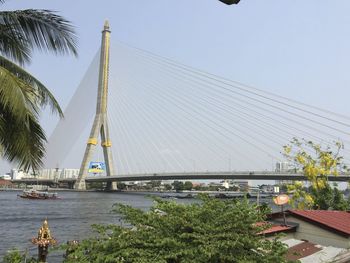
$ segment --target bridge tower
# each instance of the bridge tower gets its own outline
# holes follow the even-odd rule
[[[98,143],[98,136],[101,135],[101,145],[103,149],[103,153],[106,169],[107,176],[115,175],[115,173],[111,147],[112,146],[109,134],[107,115],[108,82],[109,66],[110,44],[110,33],[111,33],[108,20],[106,21],[102,33],[102,39],[100,55],[99,77],[98,84],[97,104],[95,117],[94,121],[87,144],[81,165],[78,178],[75,184],[75,189],[84,190],[86,189],[85,179],[88,173],[89,164],[93,153]],[[107,190],[113,190],[117,189],[116,182],[107,182]]]

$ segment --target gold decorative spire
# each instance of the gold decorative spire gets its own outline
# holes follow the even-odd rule
[[[45,246],[52,245],[56,244],[56,240],[51,236],[51,234],[48,223],[47,219],[45,219],[42,226],[40,227],[37,238],[33,238],[32,241],[33,244],[36,244],[40,246]]]

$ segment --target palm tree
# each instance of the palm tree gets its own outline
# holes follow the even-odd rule
[[[72,24],[54,12],[47,10],[39,10],[29,9],[27,10],[5,11],[0,12],[0,152],[3,157],[8,160],[17,162],[21,168],[28,170],[31,168],[35,170],[41,167],[45,151],[46,136],[39,122],[39,115],[42,109],[46,106],[50,106],[53,113],[57,113],[61,117],[63,117],[62,110],[54,97],[46,87],[38,80],[21,67],[30,62],[31,58],[31,54],[34,49],[52,52],[56,54],[68,54],[77,55],[76,42],[76,37]],[[1,5],[6,0],[0,0]]]

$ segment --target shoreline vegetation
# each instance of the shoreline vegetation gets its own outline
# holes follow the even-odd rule
[[[259,208],[256,204],[252,204],[246,199],[230,199],[220,200],[204,194],[199,194],[199,202],[184,204],[171,200],[153,196],[154,203],[147,211],[120,204],[115,204],[112,211],[121,217],[121,224],[96,225],[92,226],[95,232],[95,236],[76,242],[68,242],[58,248],[65,257],[61,262],[140,262],[139,258],[144,262],[259,262],[289,262],[284,258],[288,248],[276,238],[271,240],[267,239],[259,233],[270,226],[257,224],[257,222],[265,221],[268,210]],[[7,255],[3,262],[20,263],[24,262],[25,256],[19,251],[13,251]],[[34,262],[29,260],[27,255],[26,262]]]

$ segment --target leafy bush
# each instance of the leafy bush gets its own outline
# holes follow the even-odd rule
[[[216,263],[235,262],[286,262],[284,255],[288,249],[277,238],[270,240],[259,234],[267,225],[255,224],[265,219],[265,215],[254,205],[249,204],[247,200],[240,201],[234,200],[223,200],[212,199],[207,196],[201,196],[201,202],[193,204],[180,204],[173,201],[166,201],[156,198],[152,208],[148,212],[125,205],[117,205],[114,211],[122,215],[125,226],[115,225],[95,225],[94,229],[99,233],[97,237],[84,240],[72,247],[66,247],[69,252],[64,262],[107,262],[150,262],[154,263],[201,262],[205,263],[210,262]]]

